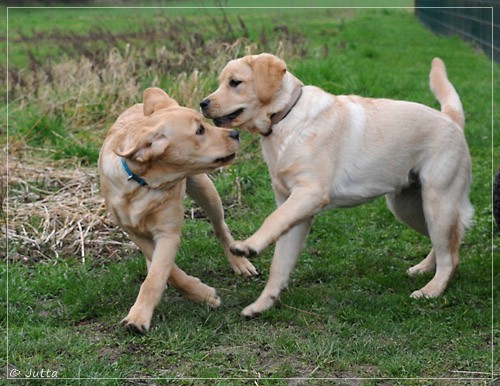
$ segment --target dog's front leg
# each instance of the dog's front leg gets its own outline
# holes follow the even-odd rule
[[[234,241],[229,229],[224,220],[224,214],[221,200],[212,182],[206,174],[201,174],[194,176],[188,177],[186,187],[187,194],[204,210],[211,222],[216,236],[219,240],[233,270],[238,274],[246,276],[259,275],[253,264],[244,257],[233,255],[230,250],[230,244]]]
[[[312,217],[296,225],[277,240],[276,246],[271,266],[269,278],[262,293],[256,301],[244,309],[241,314],[246,317],[253,317],[272,307],[277,301],[282,290],[287,286],[291,273],[302,250],[305,241],[309,233],[312,221]]]
[[[156,241],[151,263],[150,263],[147,276],[141,286],[139,294],[127,317],[122,320],[121,324],[143,333],[149,329],[154,309],[160,301],[173,266],[175,257],[180,243],[180,234],[173,234],[161,238]]]
[[[300,188],[293,191],[289,198],[270,215],[256,233],[244,241],[235,241],[231,246],[231,251],[236,255],[250,257],[259,254],[272,243],[298,223],[312,217],[326,207],[330,201],[328,195],[319,190],[307,187],[309,188]]]

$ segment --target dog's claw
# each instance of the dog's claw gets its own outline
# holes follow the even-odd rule
[[[233,270],[239,275],[247,276],[247,277],[260,275],[257,270],[250,261],[248,261],[245,257],[239,256],[230,256],[229,258],[230,264]]]
[[[129,332],[142,335],[146,333],[148,330],[146,326],[144,325],[137,325],[133,323],[128,321],[127,319],[123,319],[120,323],[122,326],[126,328]]]
[[[248,321],[259,317],[261,316],[261,313],[247,314],[242,314],[244,313],[240,314],[244,317],[244,319]]]
[[[251,319],[259,317],[261,314],[261,312],[253,309],[252,305],[247,307],[241,311],[241,316],[244,317],[245,320],[251,320]]]

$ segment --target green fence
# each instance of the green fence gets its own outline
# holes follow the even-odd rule
[[[415,0],[415,11],[417,16],[421,22],[435,33],[443,35],[457,35],[465,40],[474,42],[491,58],[497,62],[500,62],[500,51],[499,47],[500,35],[500,0]]]

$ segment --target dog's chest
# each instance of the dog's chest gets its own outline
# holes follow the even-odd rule
[[[179,190],[175,188],[166,192],[160,191],[151,191],[146,188],[138,194],[131,197],[124,195],[116,198],[112,200],[113,213],[120,225],[130,232],[138,234],[148,235],[152,233],[156,233],[158,227],[168,226],[169,223],[175,223],[179,222],[178,218],[183,216],[182,202],[183,190],[181,186]]]
[[[290,192],[290,187],[293,186],[293,177],[298,168],[299,164],[296,160],[299,154],[294,147],[296,147],[298,139],[294,139],[294,135],[287,135],[273,138],[265,139],[261,142],[262,148],[263,156],[268,168],[274,187],[287,196]]]

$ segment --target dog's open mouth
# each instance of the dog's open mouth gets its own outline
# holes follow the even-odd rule
[[[241,109],[238,109],[232,113],[225,116],[214,118],[213,121],[216,126],[221,127],[228,125],[242,113],[244,109],[240,108]]]
[[[225,164],[231,161],[235,158],[236,154],[237,153],[233,153],[228,156],[221,158],[217,158],[214,162],[218,164]]]

